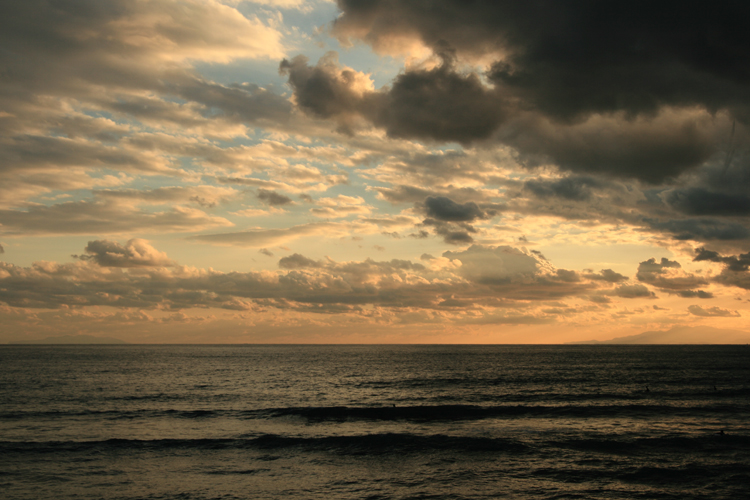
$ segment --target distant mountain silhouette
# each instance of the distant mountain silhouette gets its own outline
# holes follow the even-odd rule
[[[592,340],[586,341],[570,342],[566,344],[745,344],[750,343],[750,333],[745,331],[725,329],[703,326],[692,327],[688,326],[675,326],[669,330],[661,331],[649,331],[634,335],[621,337],[603,341]]]
[[[89,335],[63,335],[65,336],[49,337],[38,340],[29,340],[10,342],[10,344],[31,344],[38,345],[42,344],[55,345],[98,344],[127,344],[127,342],[116,338],[100,337]]]

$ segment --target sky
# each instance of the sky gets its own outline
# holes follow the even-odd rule
[[[611,338],[691,327],[691,341],[722,342],[742,331],[750,342],[750,47],[750,2],[541,1],[375,0],[26,0],[0,4],[0,332],[0,343],[67,335],[107,336],[138,343],[542,343]]]

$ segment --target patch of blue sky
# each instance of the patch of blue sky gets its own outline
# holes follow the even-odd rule
[[[402,69],[404,63],[401,59],[377,55],[366,45],[358,43],[350,47],[344,47],[333,37],[328,34],[331,22],[338,14],[338,9],[332,1],[309,2],[306,9],[289,9],[275,10],[265,6],[246,2],[239,5],[238,10],[247,17],[256,17],[271,24],[282,23],[276,27],[282,32],[288,59],[298,55],[305,55],[313,65],[328,52],[333,51],[338,53],[340,63],[370,74],[376,89],[389,84]],[[279,74],[280,60],[255,59],[257,60],[244,59],[225,64],[199,62],[194,65],[195,70],[205,78],[226,85],[237,83],[253,83],[280,94],[285,92],[286,77]]]
[[[431,144],[428,151],[432,154],[438,154],[437,152],[445,154],[454,153],[464,154],[465,150],[463,146],[459,143],[455,142],[450,142],[442,144]]]
[[[49,207],[61,203],[81,201],[90,198],[91,193],[91,189],[78,189],[76,190],[55,190],[34,196],[30,196],[27,201],[28,205],[40,205]],[[26,210],[19,210],[25,212]]]
[[[51,206],[62,203],[71,202],[77,202],[91,199],[92,193],[99,189],[118,189],[129,188],[133,179],[130,175],[123,174],[120,170],[103,168],[101,169],[87,171],[88,177],[94,180],[103,180],[109,177],[119,177],[125,182],[121,185],[105,188],[96,188],[84,187],[77,189],[52,189],[27,198],[28,203],[34,205]]]
[[[318,195],[314,195],[313,198],[322,197],[334,197],[339,195],[343,195],[351,197],[361,197],[367,202],[369,197],[363,190],[365,187],[364,183],[360,182],[358,177],[355,174],[350,175],[348,184],[339,184],[331,187],[326,191]]]
[[[280,61],[270,60],[259,60],[241,59],[226,64],[212,63],[198,63],[194,65],[194,70],[205,79],[224,85],[248,83],[255,84],[272,92],[283,95],[285,91],[286,77],[279,74]]]
[[[92,190],[85,190],[83,191],[94,192],[102,190],[123,190],[146,191],[169,187],[179,187],[196,185],[195,183],[187,182],[173,176],[161,175],[149,175],[147,176],[134,176],[129,178],[127,183],[121,185],[103,188],[95,188]],[[90,175],[93,178],[102,178],[108,175],[117,176],[121,173],[119,171],[104,169]]]
[[[112,121],[116,123],[121,124],[128,123],[119,115],[114,114],[107,110],[101,109],[97,109],[85,108],[80,110],[80,112],[89,117],[94,118],[103,118]]]
[[[214,63],[197,63],[194,67],[196,72],[206,79],[224,85],[248,83],[255,84],[271,92],[281,95],[288,94],[287,77],[279,73],[280,60],[259,60],[243,59],[224,64]],[[387,56],[377,56],[366,46],[357,46],[350,48],[341,48],[335,40],[330,40],[334,47],[328,46],[321,47],[313,45],[289,55],[290,58],[300,54],[306,56],[313,65],[328,52],[333,51],[337,52],[340,64],[351,67],[359,71],[369,74],[375,88],[380,88],[391,83],[402,69],[403,63],[398,59]]]
[[[292,57],[303,50],[313,49],[321,55],[330,49],[322,49],[316,45],[323,45],[322,38],[328,38],[323,34],[318,34],[319,29],[329,23],[337,14],[335,3],[324,1],[322,2],[308,2],[307,8],[302,11],[295,8],[281,9],[251,2],[242,2],[236,7],[244,16],[251,19],[256,17],[265,23],[274,26],[282,32],[284,46],[288,48],[288,57]],[[236,83],[253,83],[268,89],[282,93],[286,78],[279,74],[280,60],[266,59],[241,59],[226,64],[203,62],[197,62],[193,65],[197,73],[210,80],[225,85]]]
[[[369,73],[375,88],[377,89],[390,84],[393,80],[403,69],[403,60],[389,56],[380,56],[372,52],[368,47],[361,45],[355,45],[354,47],[345,49],[338,51],[340,64],[354,68],[365,73]]]
[[[312,26],[317,27],[329,25],[333,19],[337,18],[340,12],[335,2],[330,0],[307,0],[298,7],[292,6],[286,8],[282,5],[277,7],[273,7],[250,1],[245,1],[240,3],[237,8],[245,16],[259,15],[259,17],[273,15],[277,12],[281,12],[285,23],[297,26]]]

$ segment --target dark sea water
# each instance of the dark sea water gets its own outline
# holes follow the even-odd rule
[[[7,499],[473,499],[483,498],[688,499],[750,498],[750,347],[744,346],[0,346],[0,497]]]

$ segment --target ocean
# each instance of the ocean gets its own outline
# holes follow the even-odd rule
[[[422,346],[135,345],[101,346],[0,346],[0,497],[7,499],[524,499],[747,499],[750,495],[750,346]]]

